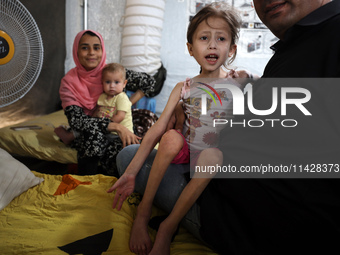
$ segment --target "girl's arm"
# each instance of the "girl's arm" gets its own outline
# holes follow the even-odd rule
[[[149,129],[144,137],[142,142],[136,154],[133,159],[130,163],[125,172],[119,179],[107,192],[112,192],[117,189],[118,196],[117,194],[114,199],[113,208],[115,208],[118,202],[118,208],[116,209],[120,210],[123,202],[133,191],[134,187],[134,180],[149,154],[160,139],[166,130],[167,125],[177,104],[180,100],[181,90],[183,86],[183,82],[177,84],[171,93],[167,103],[160,117],[156,123]]]

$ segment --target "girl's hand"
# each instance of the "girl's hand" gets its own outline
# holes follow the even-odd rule
[[[124,173],[106,193],[110,193],[116,190],[116,194],[115,194],[112,208],[115,209],[117,205],[117,210],[119,211],[120,210],[125,199],[133,193],[135,185],[135,175]]]

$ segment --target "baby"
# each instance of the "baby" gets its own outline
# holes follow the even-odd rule
[[[123,91],[127,83],[126,77],[126,73],[125,68],[121,65],[117,63],[110,63],[105,66],[102,71],[102,77],[103,93],[99,97],[97,103],[97,108],[91,117],[105,118],[109,118],[113,122],[120,123],[133,132],[133,126],[131,110],[131,102],[125,92]],[[71,143],[77,136],[77,132],[69,130],[62,126],[55,128],[55,132],[62,141],[67,145]],[[108,139],[112,138],[118,135],[113,133],[114,134],[108,134]]]

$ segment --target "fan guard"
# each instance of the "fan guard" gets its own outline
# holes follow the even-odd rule
[[[0,0],[0,108],[11,104],[23,97],[32,87],[35,83],[40,73],[43,62],[43,45],[41,35],[38,26],[30,13],[20,1],[16,0]]]

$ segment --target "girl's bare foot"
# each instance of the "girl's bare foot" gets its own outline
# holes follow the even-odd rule
[[[148,226],[149,218],[150,218],[149,214],[139,214],[137,210],[137,214],[132,227],[130,238],[130,244],[129,244],[131,252],[133,252],[137,254],[143,254],[148,255],[151,250],[152,246],[152,242],[150,237],[148,233]]]
[[[64,144],[69,145],[74,139],[74,137],[73,132],[66,130],[65,127],[61,126],[60,126],[56,128],[55,127],[54,131]]]
[[[170,230],[162,223],[158,229],[156,237],[155,242],[151,251],[149,254],[150,255],[160,255],[158,254],[166,255],[170,255],[170,246],[172,241],[172,237],[175,231],[173,231],[173,229]]]

